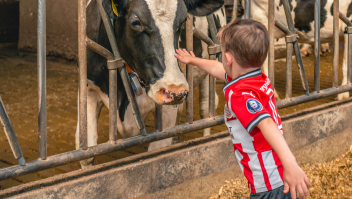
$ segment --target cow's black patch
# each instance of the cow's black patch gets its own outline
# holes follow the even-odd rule
[[[296,28],[300,31],[307,32],[305,33],[312,31],[310,24],[314,21],[314,0],[297,0],[297,5],[294,9],[295,15],[294,24],[295,22],[295,28]],[[327,0],[321,0],[321,22],[320,24],[321,28],[324,27],[324,24],[327,18],[327,10],[324,8],[327,2]]]
[[[277,11],[279,11],[279,6],[275,7],[277,8]]]
[[[184,2],[187,8],[189,13],[195,16],[204,16],[208,15],[221,8],[224,4],[224,0],[184,0]]]

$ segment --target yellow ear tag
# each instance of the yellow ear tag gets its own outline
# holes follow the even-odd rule
[[[111,0],[112,8],[115,15],[118,16],[117,7],[118,5],[115,4],[113,0]]]

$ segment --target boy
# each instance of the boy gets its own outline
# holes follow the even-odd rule
[[[248,181],[248,185],[251,191],[250,197],[254,199],[261,198],[265,199],[278,198],[296,198],[296,188],[301,198],[309,196],[308,189],[310,185],[309,181],[303,170],[299,167],[282,134],[282,129],[281,120],[276,107],[276,103],[273,94],[273,89],[268,78],[262,73],[260,69],[266,58],[268,50],[269,42],[268,33],[264,25],[251,19],[235,20],[220,30],[218,35],[220,40],[222,52],[222,63],[217,61],[203,59],[195,57],[194,53],[189,54],[186,50],[176,50],[175,57],[180,61],[186,64],[191,64],[197,66],[216,78],[223,80],[227,83],[223,89],[227,102],[225,105],[225,122],[229,130],[238,162]]]

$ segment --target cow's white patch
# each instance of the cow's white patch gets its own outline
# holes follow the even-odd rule
[[[161,100],[157,98],[156,93],[162,89],[164,89],[171,85],[175,87],[180,87],[182,86],[185,90],[189,90],[188,84],[185,78],[181,72],[178,66],[177,60],[174,56],[175,52],[174,45],[174,36],[173,25],[176,14],[178,1],[172,0],[145,0],[157,27],[158,27],[161,37],[162,43],[164,50],[164,56],[165,64],[166,68],[163,77],[150,87],[150,91],[148,92],[148,96],[156,102]]]

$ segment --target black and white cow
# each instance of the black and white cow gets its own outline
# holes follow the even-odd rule
[[[175,125],[176,119],[177,108],[176,104],[182,103],[185,99],[189,89],[188,84],[178,65],[176,58],[174,56],[175,50],[178,46],[180,32],[187,18],[187,12],[196,16],[204,16],[212,13],[223,6],[223,0],[113,0],[117,6],[118,16],[114,14],[110,0],[103,0],[103,4],[104,8],[108,14],[114,21],[114,29],[117,40],[117,45],[123,58],[129,65],[133,71],[137,73],[142,84],[144,84],[144,94],[136,98],[144,121],[148,114],[154,110],[155,103],[169,106],[163,106],[163,124],[165,128]],[[88,123],[88,146],[93,146],[97,144],[97,125],[100,112],[103,106],[109,107],[109,90],[108,85],[109,76],[105,58],[90,50],[88,52],[88,97],[87,101],[88,105],[87,109],[88,113],[87,117]],[[139,135],[139,130],[134,120],[133,114],[124,89],[120,76],[118,76],[118,121],[117,128],[122,137],[129,137]],[[108,49],[111,49],[105,30],[102,23],[97,5],[95,1],[90,1],[87,10],[87,36]],[[159,148],[171,144],[172,138],[151,143],[148,150]],[[92,158],[81,162],[82,167],[88,166],[93,164],[94,159]],[[76,134],[76,147],[79,148],[79,124],[78,122]]]
[[[302,43],[314,44],[314,0],[289,0],[289,4],[291,9],[291,13],[296,31],[299,36],[299,42]],[[321,0],[321,29],[320,31],[321,37],[320,43],[333,43],[333,0]],[[252,0],[251,13],[252,19],[262,22],[266,27],[268,24],[268,0]],[[343,37],[346,25],[340,21],[339,26],[340,34],[340,38],[344,39],[345,43],[343,67],[343,78],[342,85],[347,84],[347,34]],[[279,21],[287,26],[287,23],[283,6],[280,0],[275,0],[275,19]],[[346,16],[351,20],[352,18],[352,0],[345,0],[340,2],[339,7],[340,12]],[[275,38],[280,38],[286,36],[279,29],[275,28],[275,32],[274,34]],[[349,97],[348,92],[338,95],[339,100]],[[267,61],[264,65],[264,72],[268,74],[268,64]]]

